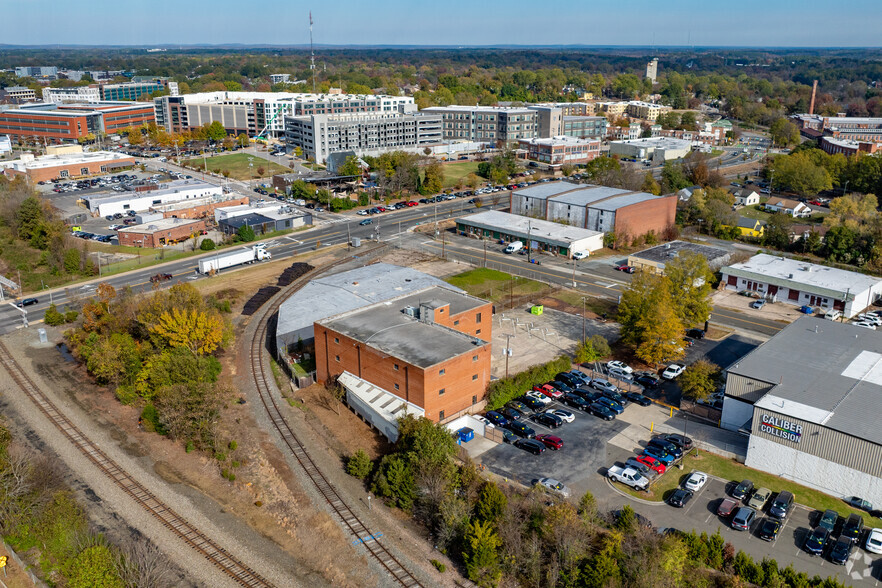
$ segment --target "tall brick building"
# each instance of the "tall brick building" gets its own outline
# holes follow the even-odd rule
[[[492,311],[490,303],[449,288],[436,285],[395,298],[316,321],[314,327],[317,381],[328,382],[347,372],[424,410],[424,417],[436,422],[449,420],[483,401],[490,378]]]
[[[151,103],[112,102],[99,102],[86,104],[70,104],[38,103],[17,108],[0,111],[0,134],[8,134],[14,141],[23,138],[34,138],[43,141],[56,143],[66,141],[73,141],[100,133],[112,134],[128,127],[135,127],[156,121]]]

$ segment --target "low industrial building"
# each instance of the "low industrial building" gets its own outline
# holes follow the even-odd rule
[[[618,235],[634,237],[653,232],[660,237],[666,234],[675,222],[677,196],[657,196],[644,192],[634,192],[624,189],[560,181],[535,184],[529,187],[512,191],[510,198],[510,209],[512,213],[532,218],[539,218],[603,233],[612,232]]]
[[[565,136],[557,136],[548,138],[519,139],[519,148],[524,150],[526,159],[554,167],[558,167],[565,164],[576,165],[584,164],[594,159],[600,155],[601,143],[599,139],[582,139]]]
[[[755,292],[774,302],[781,302],[798,306],[808,306],[840,310],[846,318],[851,318],[878,300],[882,293],[882,280],[873,276],[768,254],[757,254],[747,261],[721,268],[722,281],[726,289],[739,291],[746,290]]]
[[[543,251],[570,258],[576,253],[589,253],[603,248],[603,233],[542,220],[529,218],[500,211],[486,211],[455,219],[457,232],[462,235],[509,242],[520,241],[532,251]]]
[[[314,327],[317,382],[331,382],[347,372],[423,409],[425,418],[439,423],[482,406],[490,379],[492,307],[488,302],[440,285],[430,287],[316,321]]]
[[[147,211],[154,207],[172,203],[190,201],[194,202],[206,198],[224,199],[223,188],[198,180],[178,180],[161,185],[155,189],[142,191],[130,192],[120,195],[90,194],[82,197],[92,214],[98,216],[104,216],[119,214],[126,214],[130,211],[139,212]]]
[[[205,221],[200,219],[164,218],[150,221],[144,224],[128,226],[117,230],[119,245],[138,247],[157,248],[183,241],[206,230]]]
[[[629,255],[627,265],[640,270],[663,274],[667,263],[686,252],[700,255],[705,257],[711,270],[715,271],[728,262],[731,255],[727,250],[720,248],[683,241],[677,240],[652,247]]]
[[[10,179],[16,176],[24,176],[32,182],[48,181],[58,178],[74,178],[106,173],[117,170],[132,168],[136,165],[135,159],[127,154],[106,151],[82,152],[82,147],[76,146],[76,152],[51,154],[42,156],[35,156],[31,154],[23,154],[19,159],[0,162],[0,171]]]
[[[658,162],[662,162],[685,157],[691,150],[692,145],[690,141],[666,137],[657,137],[655,138],[640,138],[610,142],[609,156],[617,155],[625,158]]]
[[[745,465],[839,497],[860,496],[875,505],[882,503],[882,430],[879,426],[878,416],[882,407],[882,333],[816,317],[805,317],[797,320],[728,368],[721,424],[723,428],[750,433]]]
[[[212,217],[215,210],[219,208],[249,205],[250,197],[234,193],[224,193],[219,196],[215,195],[166,204],[151,206],[150,210],[160,214],[165,218],[205,218]]]
[[[220,230],[227,235],[234,235],[242,226],[248,226],[258,235],[308,226],[312,224],[313,220],[312,214],[308,211],[303,211],[286,204],[272,204],[268,205],[246,205],[219,207],[214,209],[215,219]]]
[[[875,154],[882,146],[882,137],[880,137],[878,142],[868,141],[859,141],[847,139],[841,139],[823,136],[819,140],[819,146],[822,150],[831,155],[839,153],[849,156],[859,153]]]

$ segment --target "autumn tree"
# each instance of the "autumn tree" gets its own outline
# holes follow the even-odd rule
[[[639,272],[635,276],[630,285],[623,293],[619,306],[618,319],[621,324],[621,333],[623,342],[632,347],[638,357],[649,363],[657,364],[682,357],[684,352],[681,339],[685,329],[672,296],[670,279],[666,276],[647,272]]]
[[[720,374],[720,368],[715,364],[705,359],[700,359],[688,366],[679,379],[679,385],[684,395],[695,400],[706,400],[716,389],[718,385]]]
[[[872,194],[849,194],[849,195],[833,199],[829,204],[829,213],[824,219],[824,224],[829,227],[844,226],[854,230],[861,230],[873,223],[879,218],[878,211],[878,198]]]
[[[596,334],[580,342],[577,346],[575,354],[576,361],[581,364],[592,363],[610,355],[611,351],[608,341],[601,334]]]
[[[443,182],[444,176],[441,163],[436,160],[433,160],[427,165],[423,167],[424,180],[422,181],[423,193],[428,194],[435,194],[441,192],[443,188]]]
[[[695,252],[683,251],[675,258],[666,263],[664,273],[669,281],[672,301],[677,315],[684,325],[693,326],[706,321],[710,315],[712,307],[709,297],[712,289],[713,276],[705,256]]]
[[[494,530],[492,523],[475,520],[468,525],[464,541],[466,545],[462,555],[466,565],[468,577],[482,588],[492,588],[499,584],[502,574],[499,563],[498,549],[501,545],[501,541]]]
[[[770,126],[770,135],[775,145],[779,147],[789,147],[798,144],[800,140],[800,135],[798,127],[792,122],[782,117],[774,121]]]
[[[172,308],[161,313],[156,323],[151,328],[151,332],[161,338],[167,346],[185,348],[195,355],[204,355],[213,353],[220,345],[224,338],[225,325],[222,319],[216,314],[204,310]]]

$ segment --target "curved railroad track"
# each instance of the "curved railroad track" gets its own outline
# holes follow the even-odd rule
[[[214,542],[155,496],[144,486],[133,478],[95,444],[66,416],[56,406],[36,385],[9,352],[4,343],[0,342],[0,361],[16,383],[56,428],[60,430],[76,448],[137,503],[181,539],[239,584],[248,587],[272,587],[273,585]]]
[[[275,315],[284,300],[292,293],[303,287],[313,276],[314,272],[309,272],[295,281],[272,299],[270,305],[264,311],[251,342],[251,361],[252,373],[259,395],[273,426],[319,492],[325,499],[344,526],[400,585],[409,588],[423,586],[384,546],[378,536],[371,532],[347,504],[342,496],[324,475],[282,415],[267,377],[265,350],[274,347],[269,339],[268,326],[270,318]],[[323,272],[350,259],[346,258],[322,268]]]

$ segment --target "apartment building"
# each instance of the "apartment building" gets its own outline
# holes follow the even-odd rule
[[[627,103],[626,111],[629,116],[633,118],[637,118],[653,122],[656,121],[661,112],[670,111],[672,107],[663,105],[641,101],[631,101]]]
[[[153,100],[157,124],[170,132],[191,130],[216,121],[221,122],[231,135],[245,134],[251,138],[262,134],[277,138],[285,135],[285,116],[295,116],[357,113],[361,112],[384,113],[413,112],[417,110],[413,98],[383,95],[325,94],[278,92],[229,92],[225,91],[160,97]]]
[[[131,126],[137,126],[154,121],[154,112],[150,103],[108,102],[100,102],[91,104],[46,104],[42,103],[23,105],[18,108],[0,111],[0,134],[7,134],[14,139],[23,138],[35,138],[54,142],[73,141],[100,132],[110,134]]]
[[[290,82],[290,78],[291,74],[270,74],[270,79],[272,84],[286,83]]]
[[[285,117],[285,142],[290,149],[300,147],[305,157],[311,158],[318,163],[325,163],[330,154],[347,151],[362,155],[378,155],[386,151],[399,150],[418,152],[429,146],[442,143],[442,116],[423,113],[377,113],[369,112]]]
[[[652,83],[655,84],[657,79],[658,63],[658,58],[654,58],[647,63],[646,68],[645,78],[651,80]]]
[[[21,104],[36,101],[36,94],[34,90],[30,88],[21,86],[10,86],[5,88],[0,89],[0,103],[11,104]]]
[[[58,68],[53,66],[24,66],[24,67],[15,67],[15,76],[20,78],[29,77],[42,81],[53,81],[58,79]]]
[[[575,165],[587,163],[600,155],[601,143],[599,139],[582,139],[565,136],[558,136],[550,138],[543,138],[523,139],[519,140],[519,147],[526,151],[526,159],[557,167],[566,164]]]
[[[116,84],[102,84],[100,88],[101,100],[106,101],[135,101],[148,99],[153,94],[157,92],[169,91],[169,94],[173,96],[178,95],[178,88],[177,83],[166,78],[134,78],[131,82]]]
[[[602,140],[606,138],[608,131],[608,121],[606,117],[598,116],[571,116],[563,115],[561,135],[581,139],[597,139]]]
[[[58,88],[46,87],[42,89],[42,98],[44,103],[64,104],[77,103],[96,103],[101,101],[101,95],[98,85],[90,85],[88,86],[82,86],[62,88]]]
[[[444,107],[432,107],[424,109],[420,112],[441,115],[443,123],[443,140],[464,140],[495,144],[504,144],[513,143],[519,140],[537,137],[539,132],[538,111],[524,107],[492,107],[451,105]]]

